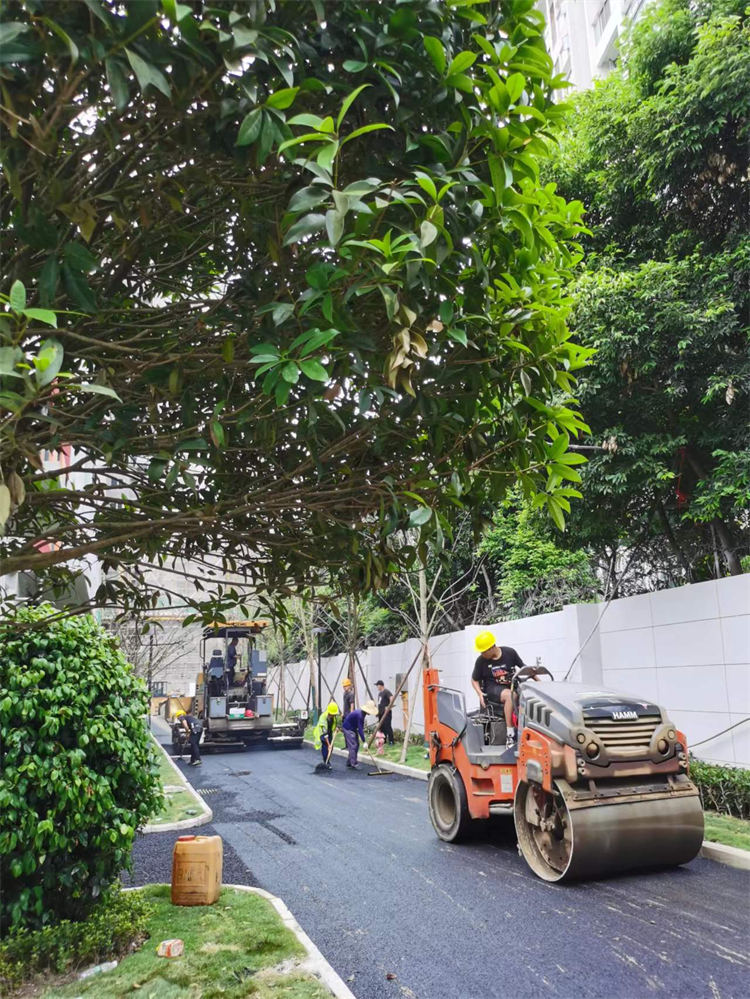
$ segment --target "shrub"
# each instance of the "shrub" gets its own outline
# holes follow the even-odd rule
[[[85,965],[99,963],[126,953],[133,942],[139,941],[144,936],[151,907],[139,892],[122,892],[117,887],[108,890],[85,920],[79,922],[63,921],[36,931],[14,930],[0,945],[0,995],[18,986],[33,975],[47,971],[61,973]]]
[[[146,688],[134,676],[117,643],[89,616],[46,622],[55,610],[50,605],[25,609],[0,625],[0,730],[4,756],[0,784],[0,937],[11,928],[38,928],[65,918],[79,919],[86,915],[94,902],[129,863],[134,833],[161,805],[161,791],[154,749],[142,720],[148,706]]]
[[[707,763],[691,757],[690,764],[690,777],[699,790],[704,808],[714,809],[721,814],[727,814],[739,818],[750,819],[750,770]]]

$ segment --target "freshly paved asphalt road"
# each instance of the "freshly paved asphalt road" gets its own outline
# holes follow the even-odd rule
[[[461,847],[442,843],[433,833],[426,807],[426,783],[399,776],[367,777],[367,767],[349,772],[337,756],[331,774],[313,774],[320,757],[310,749],[277,751],[260,748],[241,753],[204,755],[204,767],[186,770],[196,789],[214,790],[204,796],[214,810],[214,825],[195,831],[221,834],[225,847],[225,880],[256,884],[281,897],[358,999],[479,999],[485,997],[595,997],[599,999],[651,997],[741,999],[750,995],[750,874],[700,859],[683,868],[562,887],[537,880],[517,853],[512,820],[499,820],[484,837]],[[141,836],[135,848],[136,881],[168,880],[170,851],[177,833]]]

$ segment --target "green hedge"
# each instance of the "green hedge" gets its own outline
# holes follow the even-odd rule
[[[704,809],[709,809],[739,818],[750,819],[750,770],[707,763],[691,757],[690,764],[690,777],[699,789]]]
[[[37,931],[15,930],[0,945],[0,995],[5,995],[32,977],[45,972],[61,973],[88,965],[100,963],[127,953],[134,942],[140,942],[144,936],[151,907],[139,892],[122,892],[115,886],[100,901],[86,920],[79,922],[64,921]]]
[[[64,919],[82,920],[128,865],[136,830],[162,805],[162,795],[155,749],[143,722],[149,697],[143,683],[136,679],[117,642],[89,616],[54,621],[54,607],[25,608],[0,623],[0,740],[3,750],[0,785],[0,938],[15,928],[39,929]]]

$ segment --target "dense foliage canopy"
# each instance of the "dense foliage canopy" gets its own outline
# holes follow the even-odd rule
[[[571,401],[572,375],[587,355],[569,341],[565,284],[579,255],[580,203],[567,204],[538,174],[562,111],[534,0],[384,2],[107,0],[8,0],[2,12],[3,255],[8,311],[0,320],[0,405],[2,413],[0,520],[7,520],[4,570],[32,569],[48,582],[62,582],[80,557],[97,553],[112,572],[97,597],[101,601],[148,601],[139,573],[145,562],[212,552],[254,584],[276,594],[311,578],[317,565],[350,566],[350,586],[372,587],[394,563],[387,536],[407,525],[440,535],[456,506],[477,512],[516,482],[561,524],[578,477],[566,445],[585,426]],[[69,448],[82,477],[64,476],[40,461],[40,453]],[[239,598],[231,587],[221,597],[228,606]]]
[[[641,585],[666,585],[741,571],[742,559],[750,553],[750,451],[748,447],[750,256],[748,209],[750,202],[750,18],[745,0],[667,0],[649,7],[633,29],[619,69],[579,100],[552,174],[566,195],[584,199],[590,233],[585,273],[576,283],[573,323],[577,338],[597,353],[580,386],[579,398],[595,442],[609,445],[585,467],[585,503],[576,507],[570,535],[576,544],[590,544],[613,573],[627,564],[621,553],[628,549],[642,570]]]

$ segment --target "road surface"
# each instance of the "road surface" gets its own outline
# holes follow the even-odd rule
[[[215,811],[213,825],[196,831],[220,833],[226,846],[225,880],[258,885],[282,898],[311,938],[359,999],[479,999],[483,997],[594,997],[598,999],[653,997],[741,999],[750,995],[750,875],[700,858],[683,868],[567,886],[546,885],[534,876],[518,854],[511,820],[498,819],[486,835],[466,845],[448,845],[436,838],[428,818],[425,782],[398,776],[368,777],[366,768],[346,772],[343,759],[335,757],[331,774],[314,774],[319,757],[311,749],[280,751],[259,748],[240,753],[205,754],[202,768],[186,768],[188,777]],[[135,848],[136,881],[169,880],[169,857],[176,833],[141,836]]]

